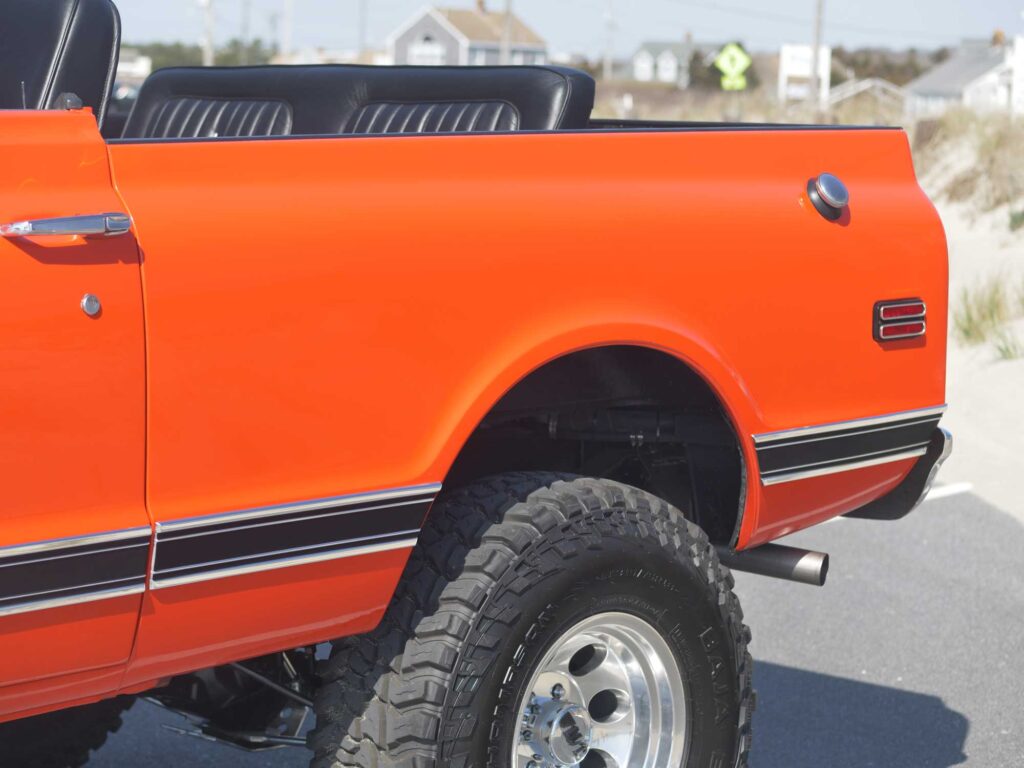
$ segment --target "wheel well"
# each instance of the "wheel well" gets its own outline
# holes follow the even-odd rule
[[[524,378],[489,411],[460,451],[444,483],[451,488],[500,471],[548,470],[605,478],[627,483],[665,498],[703,528],[714,543],[726,544],[734,540],[743,499],[745,474],[739,441],[720,401],[706,381],[685,363],[661,351],[636,346],[610,346],[579,351],[554,360]]]

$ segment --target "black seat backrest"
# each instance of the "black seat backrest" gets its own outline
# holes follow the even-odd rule
[[[180,138],[389,133],[405,133],[528,130],[586,127],[594,101],[594,81],[585,73],[557,67],[375,67],[325,65],[221,68],[174,68],[157,71],[145,82],[124,131],[123,138]]]
[[[123,138],[187,138],[275,136],[317,132],[321,127],[316,115],[319,105],[339,98],[337,73],[329,67],[289,67],[262,66],[219,68],[182,67],[157,70],[144,82],[125,127]]]
[[[112,0],[2,0],[3,17],[0,21],[0,109],[47,109],[55,106],[60,95],[70,93],[77,95],[85,106],[91,107],[101,123],[113,85],[120,47],[120,18]]]
[[[504,67],[353,67],[346,68],[352,83],[340,131],[347,133],[416,133],[568,129],[587,127],[594,103],[595,84],[592,78],[580,71],[558,67],[516,66]]]

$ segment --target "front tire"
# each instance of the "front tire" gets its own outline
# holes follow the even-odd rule
[[[80,707],[72,708],[0,724],[0,768],[79,768],[87,764],[92,754],[103,746],[109,735],[118,731],[122,724],[122,715],[134,704],[134,697],[119,697]]]
[[[575,765],[580,758],[588,768],[677,768],[741,768],[747,764],[753,703],[749,638],[729,572],[721,566],[705,535],[667,503],[642,491],[611,481],[525,473],[495,477],[446,494],[437,501],[383,622],[372,634],[337,641],[321,670],[322,685],[316,696],[317,727],[309,736],[314,768],[429,768],[516,768]],[[615,749],[599,739],[613,720],[619,729]],[[660,691],[671,694],[658,712],[642,704]],[[636,667],[639,658],[640,675],[614,672]]]

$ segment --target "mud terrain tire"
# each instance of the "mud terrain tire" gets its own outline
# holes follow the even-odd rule
[[[134,699],[130,697],[121,697],[86,706],[78,707],[0,724],[0,766],[14,768],[78,768],[87,764],[91,755],[105,743],[109,735],[118,731],[122,724],[121,715],[133,705]]]
[[[754,695],[751,686],[752,663],[746,648],[750,639],[728,570],[722,566],[703,532],[669,504],[645,492],[615,482],[538,473],[500,475],[444,494],[436,503],[383,622],[374,633],[335,641],[330,658],[320,666],[321,686],[314,699],[318,726],[309,736],[313,768],[508,768],[519,729],[519,706],[532,670],[563,630],[588,617],[612,611],[634,614],[657,628],[685,672],[690,732],[682,765],[688,768],[741,768],[747,765]]]

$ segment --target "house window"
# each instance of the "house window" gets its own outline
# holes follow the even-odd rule
[[[438,66],[446,64],[446,52],[443,45],[428,34],[421,37],[418,41],[411,44],[409,48],[408,57],[408,64],[422,66]]]
[[[473,53],[472,64],[478,66],[483,66],[487,64],[487,53],[485,49],[476,49]]]
[[[512,55],[512,65],[525,65],[525,55],[523,51],[515,51]]]
[[[679,63],[675,56],[669,52],[665,52],[658,57],[657,62],[657,80],[666,83],[674,83],[678,81],[679,75]]]

